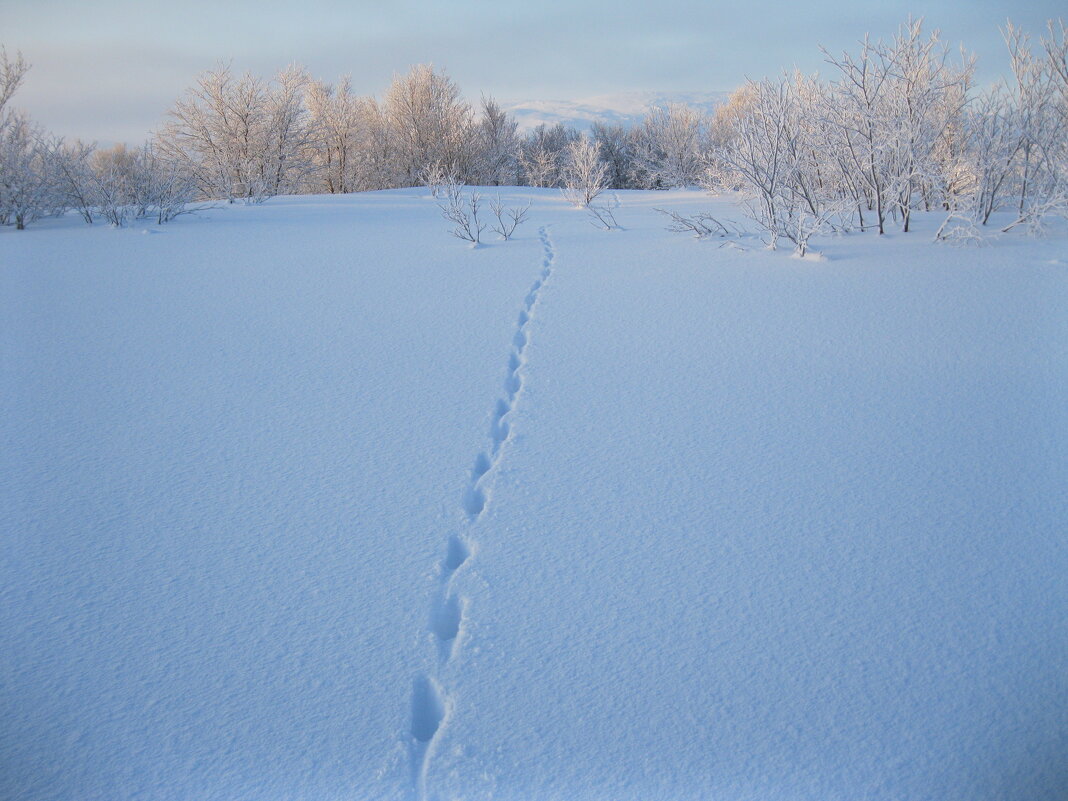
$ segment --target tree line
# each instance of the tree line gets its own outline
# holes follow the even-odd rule
[[[1063,22],[1051,23],[1037,44],[1010,23],[1004,31],[1011,76],[979,91],[974,85],[974,57],[949,52],[936,33],[926,36],[919,21],[909,21],[888,41],[864,39],[856,52],[824,53],[830,78],[793,74],[745,83],[711,116],[679,104],[651,110],[635,127],[595,123],[587,134],[559,123],[519,134],[516,122],[489,96],[473,107],[446,73],[422,64],[395,78],[381,99],[355,94],[347,77],[333,84],[314,79],[298,64],[266,79],[223,66],[202,74],[170,110],[167,120],[141,148],[101,148],[55,138],[8,105],[29,69],[23,58],[0,49],[0,223],[23,227],[38,218],[74,210],[89,223],[100,218],[114,225],[145,216],[165,223],[197,201],[257,202],[278,194],[343,193],[411,186],[453,184],[561,187],[588,203],[601,189],[703,187],[738,192],[746,212],[774,241],[788,239],[803,253],[810,235],[829,230],[908,228],[914,209],[938,209],[947,213],[940,237],[973,238],[999,209],[1014,212],[1000,227],[1033,226],[1068,207],[1068,38]],[[675,223],[702,236],[723,227],[717,221],[678,219]]]
[[[962,53],[954,57],[935,33],[925,37],[920,21],[906,23],[889,42],[863,40],[858,53],[824,54],[835,79],[827,81],[794,73],[775,80],[748,81],[714,117],[705,177],[712,185],[741,191],[748,216],[767,233],[771,244],[784,237],[803,255],[810,235],[833,230],[873,229],[883,234],[891,224],[909,232],[912,212],[919,209],[947,212],[937,238],[978,239],[996,210],[1012,211],[1011,218],[1000,223],[1002,232],[1023,224],[1036,230],[1049,215],[1068,213],[1068,38],[1064,24],[1051,22],[1036,48],[1027,34],[1009,23],[1003,32],[1009,55],[1011,77],[979,92],[974,85],[975,59]]]

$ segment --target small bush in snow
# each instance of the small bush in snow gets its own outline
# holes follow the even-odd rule
[[[481,206],[481,195],[477,192],[473,191],[465,198],[462,192],[457,187],[454,191],[450,191],[438,204],[443,217],[454,225],[448,233],[475,246],[479,245],[481,233],[485,230],[486,225],[479,217]]]
[[[491,202],[490,207],[497,221],[497,225],[491,226],[493,231],[499,234],[503,240],[509,240],[516,228],[526,220],[531,204],[528,200],[526,206],[506,208],[499,194]]]

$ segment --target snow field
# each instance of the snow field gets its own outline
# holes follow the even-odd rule
[[[153,236],[62,223],[0,238],[0,427],[2,698],[0,796],[24,799],[220,798],[519,799],[1029,799],[1058,797],[1066,782],[1068,497],[1068,324],[1064,238],[1008,237],[983,250],[931,247],[927,233],[821,241],[825,263],[667,234],[653,206],[735,215],[728,202],[693,193],[618,192],[620,232],[599,232],[551,191],[507,190],[536,204],[518,239],[471,251],[449,236],[430,199],[410,190],[334,198],[287,198],[184,218]]]

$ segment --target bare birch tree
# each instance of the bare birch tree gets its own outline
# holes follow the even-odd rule
[[[518,177],[518,160],[519,140],[517,134],[517,123],[493,99],[483,96],[482,101],[482,114],[474,133],[476,140],[474,144],[477,152],[476,160],[475,179],[480,184],[497,186],[502,185],[515,185]]]
[[[439,73],[429,63],[413,67],[407,75],[395,77],[386,94],[383,110],[394,140],[398,171],[404,186],[418,185],[426,165],[437,164],[467,179],[471,171],[473,154],[472,141],[472,113],[469,105],[461,99],[459,87],[443,72]]]
[[[590,140],[588,136],[583,135],[568,146],[564,182],[564,193],[569,202],[580,208],[588,207],[607,187],[607,167],[600,158],[600,145]]]
[[[647,188],[671,188],[693,186],[699,182],[704,162],[703,143],[705,138],[703,114],[682,104],[672,104],[664,108],[654,109],[645,116],[641,126],[636,132],[635,165],[641,185]]]

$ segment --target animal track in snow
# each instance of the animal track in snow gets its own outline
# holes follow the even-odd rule
[[[436,642],[438,659],[434,670],[417,676],[412,684],[410,742],[412,784],[411,790],[413,801],[428,801],[427,777],[435,742],[449,714],[449,701],[442,687],[443,671],[453,659],[467,612],[467,602],[453,591],[454,579],[472,557],[471,539],[455,532],[449,535],[439,583],[430,611],[429,630]],[[498,399],[494,406],[490,431],[491,449],[477,454],[460,504],[468,526],[473,526],[483,515],[491,499],[487,488],[500,461],[502,447],[509,439],[512,427],[511,420],[524,385],[523,369],[526,363],[525,352],[530,339],[528,329],[544,286],[552,274],[555,252],[546,227],[541,227],[539,235],[543,250],[542,270],[530,288],[520,310],[508,360],[504,387],[506,398]]]
[[[471,472],[471,479],[472,483],[477,482],[491,468],[492,464],[488,456],[484,453],[480,453],[476,458],[474,465]]]
[[[511,411],[511,407],[505,400],[498,400],[495,409],[490,433],[494,452],[498,451],[501,444],[507,439],[510,429],[509,423],[505,418]]]
[[[457,534],[452,534],[449,539],[444,564],[445,570],[449,573],[453,572],[463,565],[470,556],[470,550],[464,541]]]
[[[522,384],[522,380],[518,372],[518,366],[515,371],[509,373],[508,377],[505,382],[505,389],[510,398],[515,396],[518,392]]]
[[[477,485],[472,485],[465,490],[463,498],[463,509],[471,519],[477,518],[481,514],[485,508],[486,502],[486,496],[483,490]]]
[[[461,618],[461,602],[457,596],[447,596],[433,614],[432,625],[432,630],[439,639],[446,641],[454,639],[458,634]]]
[[[421,673],[414,679],[413,684],[411,712],[411,733],[415,740],[421,743],[428,743],[437,732],[445,716],[446,710],[444,697],[438,683],[431,677]]]
[[[426,778],[433,742],[447,714],[447,705],[445,697],[439,684],[434,678],[426,674],[419,674],[414,678],[411,696],[410,750],[411,758],[411,796],[414,801],[426,801]]]
[[[463,602],[457,595],[447,595],[437,603],[431,615],[431,629],[438,641],[439,661],[446,662],[451,657],[457,636],[459,633],[463,617]]]

